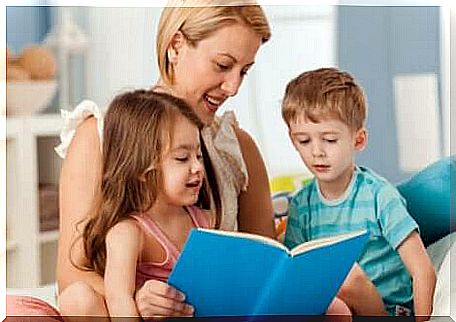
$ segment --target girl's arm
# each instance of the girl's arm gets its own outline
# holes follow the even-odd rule
[[[413,283],[414,307],[416,317],[416,321],[427,321],[432,313],[432,306],[436,280],[435,272],[433,266],[420,237],[416,231],[414,231],[399,245],[398,250],[399,254],[411,275]]]
[[[239,198],[239,215],[238,213],[239,230],[247,232],[254,233],[273,238],[275,238],[275,232],[273,216],[273,211],[271,193],[269,187],[269,182],[266,169],[264,162],[256,145],[248,133],[239,128],[236,128],[236,133],[241,149],[242,154],[247,167],[249,184],[246,191],[241,192]]]
[[[95,189],[101,170],[101,161],[100,142],[95,118],[91,117],[83,122],[77,129],[76,134],[69,147],[66,158],[64,159],[60,175],[59,190],[60,225],[58,247],[57,274],[57,280],[59,292],[63,291],[67,286],[77,281],[83,281],[89,284],[100,294],[104,294],[103,279],[96,273],[81,270],[73,266],[70,260],[70,250],[72,244],[81,232],[76,230],[78,222],[86,218],[94,195]],[[81,239],[78,239],[73,248],[71,256],[76,263],[80,265],[86,262]],[[78,229],[83,229],[81,224]]]
[[[139,317],[134,298],[136,277],[136,265],[140,251],[140,237],[141,232],[134,222],[128,220],[116,224],[108,233],[106,237],[106,265],[104,277],[105,298],[110,317]]]

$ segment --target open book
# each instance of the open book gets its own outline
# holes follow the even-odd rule
[[[301,244],[290,250],[280,243],[272,239],[252,234],[205,229],[193,229],[175,266],[169,277],[168,283],[186,294],[186,301],[195,307],[195,316],[240,316],[263,315],[315,315],[324,314],[353,265],[360,255],[368,239],[367,231],[360,231],[312,241]]]

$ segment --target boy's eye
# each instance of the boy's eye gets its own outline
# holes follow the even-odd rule
[[[328,138],[323,140],[327,141],[325,142],[332,143],[336,143],[337,141],[337,139]]]
[[[299,144],[304,145],[309,143],[311,141],[308,139],[304,140],[300,140],[299,141],[298,140]]]

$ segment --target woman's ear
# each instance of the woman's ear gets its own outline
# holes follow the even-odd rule
[[[368,136],[367,129],[363,127],[356,131],[355,138],[354,146],[355,150],[360,151],[362,151],[367,145],[368,140]]]
[[[181,31],[177,31],[174,35],[171,40],[167,51],[167,55],[169,62],[173,64],[177,62],[178,57],[181,52],[182,48],[183,48],[187,41],[185,37]]]

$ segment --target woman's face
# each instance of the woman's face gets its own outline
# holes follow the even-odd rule
[[[254,63],[256,54],[261,44],[261,37],[250,28],[239,23],[235,23],[221,28],[205,39],[192,46],[182,37],[178,38],[173,45],[175,49],[175,57],[173,64],[175,80],[172,88],[175,93],[187,101],[194,109],[196,113],[205,124],[211,124],[218,109],[228,97],[236,95],[245,76]]]

